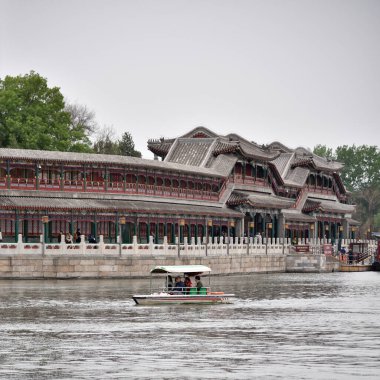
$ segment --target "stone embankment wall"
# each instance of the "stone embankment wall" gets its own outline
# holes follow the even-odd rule
[[[152,268],[157,265],[203,264],[211,267],[213,275],[228,274],[261,273],[280,272],[319,272],[327,270],[324,266],[326,260],[324,255],[308,255],[245,255],[229,257],[223,256],[215,257],[154,257],[150,256],[132,257],[96,256],[89,257],[88,255],[72,256],[68,255],[52,257],[39,255],[21,255],[5,257],[0,257],[0,279],[39,279],[44,278],[49,279],[88,278],[133,278],[147,276]]]
[[[329,271],[326,265],[326,255],[310,255],[290,254],[286,256],[286,272],[297,273],[299,272],[302,273],[312,272],[313,273],[321,271]]]
[[[326,256],[326,260],[325,269],[326,272],[338,272],[340,269],[340,262],[338,257]]]
[[[189,245],[185,238],[185,244],[168,244],[166,237],[162,244],[154,244],[151,236],[148,244],[137,244],[137,237],[133,239],[133,244],[105,244],[101,236],[98,244],[90,244],[85,242],[84,235],[80,244],[50,243],[25,243],[20,234],[17,243],[0,243],[0,279],[60,278],[122,278],[147,276],[153,266],[159,265],[202,264],[212,267],[213,274],[262,273],[277,272],[327,272],[339,270],[339,259],[323,255],[324,241],[301,241],[302,245],[291,246],[289,240],[270,239],[264,240],[237,238],[229,242],[217,240],[195,244],[193,238]],[[306,248],[302,244],[306,244],[309,252],[305,253],[300,248]],[[371,249],[375,249],[375,242],[369,242]]]

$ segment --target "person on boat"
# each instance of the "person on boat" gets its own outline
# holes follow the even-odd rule
[[[196,277],[195,275],[196,284],[197,292],[199,293],[201,288],[203,288],[203,284],[201,280],[199,275],[197,275]]]
[[[185,290],[185,294],[189,294],[190,293],[190,289],[192,286],[192,282],[189,276],[185,276],[185,282],[184,280]]]
[[[350,249],[348,253],[349,263],[350,264],[352,264],[354,259],[354,255],[351,249]]]
[[[173,286],[173,280],[171,275],[168,275],[167,278],[167,288],[168,290],[172,290]]]
[[[177,276],[175,279],[175,285],[173,289],[174,292],[180,292],[182,293],[184,291],[185,285],[180,276]]]

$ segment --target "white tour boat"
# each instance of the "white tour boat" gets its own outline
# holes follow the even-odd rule
[[[171,286],[171,279],[179,275],[182,277],[187,276],[191,278],[193,285],[195,281],[194,277],[206,273],[210,273],[211,269],[209,267],[202,265],[177,265],[175,266],[157,266],[151,270],[150,274],[165,274],[167,277],[159,276],[160,280],[166,279],[165,286],[160,290],[156,292],[152,292],[152,275],[150,282],[150,294],[137,295],[133,295],[133,298],[137,305],[188,304],[206,304],[231,303],[236,295],[222,292],[211,291],[210,286],[206,287],[205,286],[199,287],[194,286],[186,288],[187,287],[176,288],[174,284]]]

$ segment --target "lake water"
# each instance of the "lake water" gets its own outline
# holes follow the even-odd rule
[[[380,375],[380,272],[361,273],[293,274],[255,274],[244,276],[214,277],[212,281],[214,287],[235,293],[238,297],[235,303],[230,305],[177,306],[149,307],[135,306],[130,296],[134,293],[145,293],[149,280],[0,281],[0,379],[124,379],[128,378],[155,379],[248,379],[256,378],[275,379],[378,379]]]

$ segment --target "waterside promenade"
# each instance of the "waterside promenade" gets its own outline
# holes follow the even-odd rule
[[[136,235],[132,244],[114,244],[104,243],[101,235],[98,243],[92,244],[86,243],[83,235],[79,244],[51,243],[24,243],[20,234],[17,243],[0,243],[0,279],[13,278],[116,278],[143,277],[148,275],[151,268],[156,265],[202,264],[211,266],[214,274],[263,273],[276,272],[325,272],[339,270],[339,262],[346,259],[336,254],[338,247],[327,240],[300,240],[298,245],[292,245],[289,239],[266,239],[250,238],[249,243],[246,237],[236,238],[228,243],[227,238],[218,240],[209,238],[207,245],[205,239],[196,245],[193,238],[189,243],[185,237],[184,244],[168,244],[166,236],[162,244],[155,244],[152,235],[148,244],[138,244]],[[375,252],[376,246],[376,241],[368,241],[368,252]],[[341,245],[345,247],[349,246],[351,240],[342,240]],[[370,263],[373,257],[369,256],[365,262]]]

